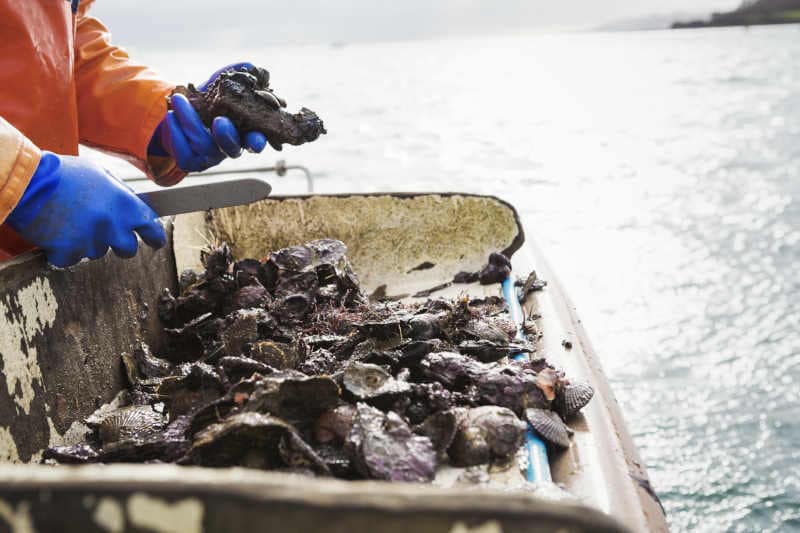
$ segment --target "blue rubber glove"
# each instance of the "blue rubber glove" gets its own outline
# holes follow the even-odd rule
[[[75,264],[83,258],[96,259],[104,256],[110,247],[119,257],[132,257],[137,253],[138,243],[135,232],[151,247],[160,248],[166,244],[166,235],[156,213],[133,193],[129,188],[97,164],[80,157],[62,156],[45,151],[37,168],[19,203],[5,221],[25,239],[45,251],[49,262],[58,267],[65,267]]]
[[[221,116],[215,117],[210,132],[205,126],[187,98],[180,94],[176,94],[171,97],[172,108],[157,127],[148,147],[148,155],[171,156],[183,172],[196,172],[205,170],[218,164],[228,157],[236,158],[240,156],[243,148],[259,154],[267,144],[266,137],[260,132],[246,132],[243,140],[232,122],[227,117]],[[222,72],[243,67],[252,67],[251,63],[236,63],[219,69],[205,82],[197,87],[202,91]]]

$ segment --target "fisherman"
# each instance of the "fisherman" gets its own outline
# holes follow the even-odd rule
[[[134,257],[138,247],[137,235],[154,249],[163,246],[167,240],[157,214],[109,172],[77,152],[79,143],[114,153],[132,162],[159,185],[170,186],[179,182],[188,172],[202,171],[230,157],[238,157],[244,149],[261,153],[267,141],[261,132],[239,132],[227,117],[215,117],[209,132],[194,109],[183,95],[172,96],[172,110],[167,110],[167,98],[175,86],[158,78],[154,72],[131,62],[126,52],[110,43],[110,33],[102,23],[87,13],[94,0],[0,0],[0,32],[3,42],[0,57],[0,247],[0,261],[35,246],[43,250],[51,264],[61,267],[71,266],[84,258],[99,259],[110,249],[119,257]],[[214,79],[221,71],[248,63],[242,63],[222,68],[210,77]]]

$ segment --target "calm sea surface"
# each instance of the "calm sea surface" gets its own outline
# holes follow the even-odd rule
[[[634,437],[675,531],[800,531],[800,26],[769,28],[638,33],[541,35],[464,40],[180,53],[142,52],[136,55],[176,81],[201,80],[220,65],[245,58],[270,69],[276,89],[294,105],[305,104],[323,115],[330,134],[312,146],[286,149],[281,157],[317,172],[317,191],[460,190],[507,196],[533,223],[531,232],[545,250],[576,303],[601,356]],[[229,162],[226,168],[272,163],[278,156],[273,152]],[[302,180],[286,178],[274,182],[277,193],[303,191]]]

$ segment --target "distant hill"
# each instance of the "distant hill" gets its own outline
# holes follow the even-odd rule
[[[671,26],[676,29],[689,28],[735,26],[742,26],[774,24],[800,23],[800,0],[747,0],[737,9],[730,12],[712,14],[710,20],[697,20],[685,22],[676,22]]]
[[[610,31],[608,32],[623,31],[658,30],[664,30],[669,29],[675,20],[690,20],[695,17],[700,17],[704,13],[696,11],[691,12],[681,11],[682,12],[660,13],[609,21],[599,26],[595,26],[590,29],[593,31]]]

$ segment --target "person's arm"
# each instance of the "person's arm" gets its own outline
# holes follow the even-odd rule
[[[161,185],[171,185],[181,180],[185,175],[170,155],[148,157],[148,147],[154,132],[167,113],[167,97],[174,88],[173,84],[163,81],[152,71],[145,67],[134,64],[124,50],[111,44],[109,31],[102,23],[87,14],[94,0],[84,0],[80,4],[77,20],[75,43],[75,75],[78,105],[80,139],[82,143],[123,156]]]
[[[0,225],[4,222],[20,200],[28,185],[41,159],[41,152],[30,140],[0,116]]]

